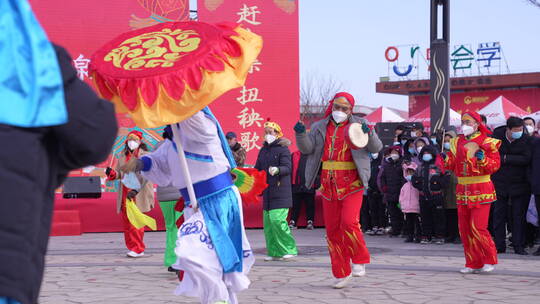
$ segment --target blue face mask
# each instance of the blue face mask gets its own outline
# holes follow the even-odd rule
[[[404,145],[406,145],[404,144],[408,141],[404,140],[401,140],[401,144]]]
[[[413,148],[409,148],[408,151],[410,154],[415,155],[416,155],[416,150]]]
[[[512,137],[514,139],[518,139],[522,137],[523,131],[519,131],[521,132],[512,132],[511,138]]]
[[[431,154],[424,154],[422,157],[423,160],[427,162],[431,161],[433,158]]]
[[[436,138],[432,138],[430,139],[433,144],[436,145],[437,143]]]
[[[444,149],[449,150],[450,150],[450,143],[449,142],[445,142],[444,145]]]
[[[405,177],[407,181],[411,181],[412,179],[412,175],[409,175],[405,176]]]

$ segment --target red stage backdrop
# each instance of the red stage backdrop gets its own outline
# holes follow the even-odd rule
[[[218,117],[225,132],[232,131],[236,133],[240,142],[248,151],[248,159],[247,164],[254,164],[259,150],[264,140],[263,124],[269,118],[280,124],[286,137],[294,141],[293,126],[299,118],[299,43],[298,20],[298,2],[293,0],[198,0],[198,15],[200,21],[215,23],[225,21],[238,23],[263,37],[263,49],[258,59],[253,65],[244,87],[228,92],[210,107]]]
[[[212,23],[226,21],[240,24],[263,36],[264,46],[259,60],[254,64],[250,75],[244,88],[231,91],[213,105],[212,110],[219,117],[225,132],[234,131],[248,150],[248,164],[254,164],[263,140],[263,123],[268,117],[280,123],[287,137],[292,138],[292,128],[299,115],[298,7],[296,1],[287,0],[255,1],[217,0],[219,1],[199,1],[199,12],[200,20]],[[88,73],[89,57],[101,46],[123,32],[161,22],[187,20],[189,16],[188,0],[103,0],[81,1],[47,0],[30,0],[37,17],[52,41],[65,47],[73,57],[73,64],[80,78],[91,84]],[[139,129],[126,115],[118,114],[120,129],[113,153],[117,155],[122,149],[126,134],[135,128],[143,132],[145,141],[152,146],[160,140],[161,128],[146,130]],[[98,175],[102,177],[104,191],[115,191],[115,186],[111,183],[105,183],[103,168],[109,165],[114,165],[112,154],[107,161],[97,166],[75,171],[71,175]]]
[[[501,95],[505,97],[521,108],[531,113],[540,110],[540,89],[536,88],[532,88],[528,89],[474,91],[459,93],[451,93],[451,108],[459,113],[469,110],[478,111],[487,105]],[[429,95],[411,95],[409,98],[409,117],[413,116],[429,106]]]

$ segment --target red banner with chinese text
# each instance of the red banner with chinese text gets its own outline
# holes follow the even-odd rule
[[[79,77],[91,85],[88,73],[89,59],[94,52],[107,42],[124,32],[162,22],[173,21],[184,21],[189,19],[189,0],[105,0],[79,1],[51,0],[29,0],[39,21],[47,33],[50,40],[66,48],[73,58],[73,64]],[[74,171],[69,175],[76,176],[101,175],[103,191],[115,191],[115,185],[105,181],[104,167],[115,165],[113,155],[118,154],[123,148],[126,135],[132,130],[136,129],[144,133],[144,141],[152,146],[161,140],[161,128],[153,129],[140,129],[124,114],[117,114],[120,129],[117,139],[113,148],[113,152],[105,162],[96,166]]]
[[[451,103],[450,107],[454,110],[460,113],[468,110],[477,111],[484,107],[501,95],[505,97],[519,107],[531,113],[535,112],[540,110],[540,88],[530,88],[526,89],[502,90],[468,91],[470,92],[456,93],[451,93]],[[429,95],[411,95],[409,98],[409,117],[413,116],[429,106]]]
[[[253,65],[244,87],[228,92],[210,106],[220,121],[225,132],[232,131],[236,133],[239,141],[248,151],[248,158],[245,164],[254,164],[259,150],[262,145],[264,138],[263,124],[268,118],[278,123],[281,127],[285,136],[294,142],[293,126],[299,118],[299,45],[298,2],[293,0],[198,0],[198,20],[211,23],[226,22],[234,22],[262,36],[263,40],[263,49],[258,59]]]

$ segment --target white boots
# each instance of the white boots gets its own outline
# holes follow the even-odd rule
[[[474,269],[469,267],[466,267],[460,270],[460,273],[465,274],[472,274],[485,273],[489,273],[495,270],[495,266],[490,264],[485,264],[482,268],[478,269]]]
[[[361,277],[366,275],[365,264],[352,264],[352,272],[348,276],[343,278],[337,279],[336,283],[332,287],[336,289],[341,289],[347,287],[347,286],[350,282],[353,276],[354,277]]]

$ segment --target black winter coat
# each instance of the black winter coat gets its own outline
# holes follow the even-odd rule
[[[269,210],[292,207],[292,194],[291,177],[292,165],[291,154],[288,147],[290,145],[290,141],[284,138],[280,138],[269,145],[266,141],[259,152],[255,167],[258,170],[262,170],[266,171],[268,188],[263,193],[263,210]],[[272,176],[268,173],[269,167],[279,167],[279,174]]]
[[[435,163],[438,154],[438,150],[435,146],[431,145],[423,148],[421,152],[421,156],[427,152],[431,154],[433,158],[431,161],[427,162],[423,160],[420,161],[420,165],[416,172],[412,177],[412,183],[415,188],[419,190],[421,197],[422,195],[425,199],[436,200],[438,204],[442,204],[443,200],[443,191],[446,185],[447,179],[442,170]]]
[[[401,159],[396,161],[390,160],[391,161],[384,160],[383,165],[381,169],[382,171],[378,182],[379,188],[383,194],[387,202],[398,202],[401,189],[404,184],[406,180],[403,176],[402,163]]]
[[[372,159],[370,164],[371,168],[371,173],[368,185],[368,194],[373,193],[373,194],[380,193],[379,188],[377,183],[377,179],[378,177],[381,164],[382,155],[378,155],[380,156],[376,159]]]
[[[501,145],[499,149],[500,157],[500,169],[490,176],[494,184],[497,194],[505,196],[512,195],[523,195],[530,194],[529,168],[531,164],[532,156],[532,148],[531,137],[523,135],[522,137],[511,142],[506,138],[506,128],[497,128],[493,134],[494,138],[501,140]]]
[[[532,193],[536,195],[540,195],[540,138],[536,137],[531,137],[532,155],[532,161],[530,173],[531,189]]]
[[[21,128],[0,124],[0,142],[5,144],[0,152],[0,296],[12,298],[24,304],[37,303],[44,270],[44,262],[50,231],[55,189],[61,185],[69,171],[104,161],[110,152],[117,133],[117,125],[113,105],[106,101],[99,99],[89,87],[77,78],[76,73],[71,64],[72,60],[66,51],[59,47],[55,47],[64,83],[65,100],[69,119],[68,123],[58,126],[38,128]]]

